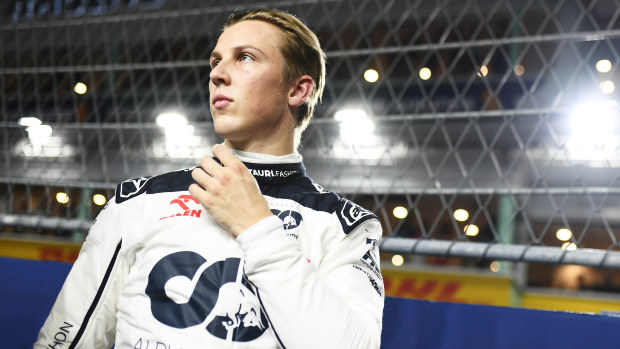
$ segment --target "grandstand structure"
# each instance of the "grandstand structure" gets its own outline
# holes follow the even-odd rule
[[[229,12],[257,7],[275,7],[296,14],[317,33],[328,58],[326,91],[300,146],[309,174],[322,185],[356,201],[379,216],[384,229],[382,248],[386,264],[398,253],[406,263],[434,263],[439,258],[457,266],[470,265],[487,268],[494,262],[509,272],[546,264],[574,264],[591,267],[608,276],[598,287],[611,289],[620,263],[620,128],[618,82],[620,7],[615,0],[436,1],[404,0],[197,1],[147,0],[105,0],[97,2],[10,0],[0,5],[0,144],[0,224],[3,238],[81,242],[105,201],[92,201],[95,194],[110,198],[119,181],[194,166],[213,144],[222,142],[214,132],[208,104],[209,54]],[[404,219],[393,216],[396,207],[406,210]]]

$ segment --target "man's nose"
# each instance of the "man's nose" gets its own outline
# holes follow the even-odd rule
[[[228,75],[225,63],[224,63],[220,61],[219,63],[212,68],[210,74],[209,73],[210,79],[214,85],[224,84],[228,84],[230,79],[229,80],[229,75]]]

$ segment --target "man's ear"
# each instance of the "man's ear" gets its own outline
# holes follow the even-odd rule
[[[307,99],[311,93],[313,89],[314,85],[314,81],[311,77],[307,75],[303,75],[295,80],[294,84],[292,84],[289,92],[288,103],[290,107],[297,107],[303,104]]]

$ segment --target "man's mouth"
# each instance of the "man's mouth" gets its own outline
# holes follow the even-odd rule
[[[212,105],[217,109],[221,109],[227,106],[231,103],[232,103],[232,99],[220,94],[216,95],[212,98]]]

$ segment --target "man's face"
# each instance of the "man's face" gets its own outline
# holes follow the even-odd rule
[[[281,30],[274,25],[261,21],[249,20],[240,22],[229,27],[221,34],[210,58],[211,68],[209,88],[210,94],[210,107],[216,131],[221,137],[239,144],[246,144],[258,141],[269,142],[270,138],[278,137],[278,131],[282,131],[284,126],[293,122],[288,107],[288,89],[282,78],[283,58],[279,50]]]

